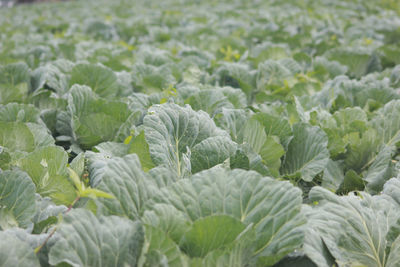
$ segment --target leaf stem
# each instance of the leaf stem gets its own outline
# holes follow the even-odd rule
[[[53,229],[42,244],[34,250],[36,254],[40,252],[43,247],[45,246],[49,239],[53,236],[57,229],[57,227],[56,225]],[[72,208],[80,198],[79,194],[74,200],[68,207],[64,214],[67,214]]]
[[[68,213],[80,198],[79,194],[74,200],[68,207],[68,208],[65,213],[66,215]]]

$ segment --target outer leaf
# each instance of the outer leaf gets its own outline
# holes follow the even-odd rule
[[[183,255],[178,246],[168,237],[166,233],[159,229],[145,224],[145,236],[144,247],[140,261],[138,266],[144,266],[148,267],[157,266],[166,266],[177,267],[184,266],[182,255]]]
[[[69,115],[71,118],[70,125],[73,132],[73,137],[82,148],[87,149],[103,141],[110,141],[116,138],[118,132],[123,123],[129,119],[130,112],[126,104],[118,101],[110,101],[99,98],[91,91],[89,87],[76,85],[71,88],[71,90],[68,99],[68,105]]]
[[[329,151],[327,147],[328,139],[325,133],[320,128],[303,123],[294,124],[293,130],[294,136],[289,145],[282,168],[282,173],[291,176],[296,176],[300,174],[302,179],[306,181],[310,181],[319,173],[324,170],[328,162],[329,156]]]
[[[251,117],[259,121],[264,127],[265,133],[269,136],[278,136],[281,143],[286,149],[291,139],[292,134],[292,130],[289,123],[286,119],[268,114],[264,113],[259,113]]]
[[[27,174],[21,171],[5,171],[0,173],[0,228],[5,229],[13,227],[20,227],[25,228],[29,226],[34,215],[36,207],[35,202],[35,187],[30,178]]]
[[[346,167],[359,171],[364,169],[375,159],[376,155],[376,151],[378,150],[381,137],[373,128],[369,128],[366,132],[364,132],[360,138],[360,133],[354,132],[344,137],[347,139],[348,145],[347,153],[345,155],[345,161]]]
[[[103,97],[108,96],[117,95],[119,87],[118,85],[117,78],[113,71],[104,67],[95,65],[85,64],[77,64],[72,70],[70,82],[70,86],[77,84],[89,86],[95,93]]]
[[[278,137],[274,136],[268,136],[265,141],[259,153],[263,160],[263,161],[268,167],[270,171],[275,177],[279,176],[279,169],[281,165],[281,159],[280,159],[285,153],[284,149],[280,143]]]
[[[184,174],[182,168],[183,162],[182,153],[187,152],[187,146],[190,150],[197,144],[209,137],[216,136],[225,136],[228,134],[216,127],[214,123],[209,117],[209,115],[201,111],[197,112],[193,111],[189,106],[183,107],[173,104],[156,105],[150,108],[144,120],[146,139],[150,148],[150,153],[155,164],[164,164],[177,173],[179,177]]]
[[[187,217],[185,213],[177,209],[173,206],[168,204],[156,204],[152,205],[151,209],[145,211],[142,220],[145,224],[150,225],[154,227],[164,231],[168,236],[178,244],[186,231],[190,229],[191,222]]]
[[[79,177],[81,177],[83,175],[85,168],[85,158],[84,153],[80,153],[74,158],[70,164],[70,166],[78,176]]]
[[[248,122],[249,116],[245,110],[239,109],[227,109],[223,108],[215,117],[216,124],[223,129],[230,133],[232,140],[238,143],[243,143],[243,134],[245,127],[242,126]]]
[[[0,231],[0,266],[8,266],[23,267],[27,266],[38,267],[40,266],[38,259],[31,248],[30,248],[28,244],[9,234]]]
[[[11,151],[23,151],[30,152],[34,150],[35,146],[35,141],[34,137],[32,133],[26,125],[22,123],[12,122],[0,122],[0,145],[7,148]]]
[[[37,193],[36,197],[36,201],[37,207],[33,220],[34,223],[38,223],[48,219],[50,217],[55,217],[64,212],[67,210],[67,207],[63,205],[59,205],[59,206],[54,204],[49,197],[42,198]]]
[[[49,263],[55,265],[63,263],[67,263],[73,266],[136,266],[142,248],[143,240],[143,231],[142,227],[138,222],[134,222],[127,219],[113,216],[96,218],[90,211],[79,209],[75,209],[68,213],[63,220],[57,231],[59,238],[51,248],[49,255]]]
[[[233,108],[233,106],[228,99],[219,89],[215,88],[216,89],[201,90],[196,93],[187,99],[185,103],[190,105],[194,110],[202,110],[210,114],[215,114],[213,113],[223,108]]]
[[[301,244],[303,235],[302,228],[305,221],[300,212],[302,199],[300,189],[293,187],[290,183],[275,181],[269,178],[264,178],[255,172],[236,169],[231,171],[215,167],[209,170],[194,175],[191,181],[183,180],[161,191],[155,198],[156,203],[169,203],[186,214],[193,221],[214,214],[224,214],[233,216],[247,225],[253,224],[257,235],[254,243],[256,250],[255,254],[260,258],[260,262],[267,264],[273,264],[289,252],[293,250]]]
[[[392,178],[387,182],[385,183],[383,193],[391,197],[395,203],[399,205],[400,207],[400,179],[398,178]]]
[[[243,138],[243,143],[248,143],[250,146],[254,151],[254,152],[259,153],[266,140],[266,134],[263,127],[262,126],[258,121],[254,119],[251,119],[247,121],[248,122],[244,125]]]
[[[97,200],[99,204],[101,204],[100,210],[106,214],[112,214],[122,216],[126,216],[132,219],[140,218],[144,210],[144,206],[156,187],[155,183],[142,170],[138,157],[134,153],[120,158],[117,157],[107,160],[100,173],[91,178],[99,181],[97,188],[114,196],[116,199],[106,199],[102,198]],[[100,175],[100,177],[95,177]]]
[[[28,66],[24,63],[14,63],[4,66],[0,66],[0,103],[20,102],[24,101],[28,92],[29,70]]]
[[[398,223],[399,216],[396,208],[393,203],[379,196],[372,197],[366,193],[362,193],[361,197],[352,195],[340,197],[326,190],[319,187],[314,187],[310,193],[311,200],[319,202],[310,216],[309,215],[311,227],[317,231],[326,244],[330,251],[340,264],[356,264],[368,266],[384,266],[388,255],[392,257],[396,255],[391,256],[392,252],[389,253],[389,231],[393,225]]]
[[[149,146],[145,139],[145,134],[143,130],[140,134],[135,137],[134,137],[133,141],[130,142],[129,147],[128,153],[135,153],[139,156],[140,162],[144,170],[144,171],[148,171],[154,167],[154,164],[151,158],[149,150]]]
[[[340,162],[334,161],[330,159],[327,164],[325,169],[324,172],[322,180],[322,187],[331,190],[335,192],[339,188],[342,183],[344,179],[343,167],[341,166]]]
[[[367,181],[367,188],[370,193],[377,193],[381,191],[385,182],[394,176],[394,167],[392,161],[393,148],[386,146],[380,151],[375,160],[369,168],[367,173],[364,178],[365,181]]]
[[[190,230],[186,232],[181,241],[180,246],[186,253],[192,257],[203,257],[213,250],[224,247],[234,241],[239,234],[245,229],[245,225],[238,220],[232,217],[224,215],[215,215],[202,218],[194,222]]]
[[[40,121],[40,117],[39,110],[32,105],[21,104],[15,103],[10,103],[2,107],[0,104],[0,121],[7,122],[26,122],[39,123]]]
[[[349,48],[347,49],[337,48],[339,49],[334,49],[328,52],[328,59],[336,61],[348,67],[351,74],[358,78],[368,73],[368,72],[378,70],[380,67],[380,61],[375,66],[375,56],[370,54],[372,53],[363,49],[357,49],[359,50]]]
[[[191,166],[192,174],[202,170],[208,169],[214,166],[223,162],[232,155],[234,154],[237,145],[228,137],[224,136],[216,136],[205,139],[201,142],[193,147],[191,151]]]
[[[385,267],[395,267],[400,265],[400,235],[399,235],[390,248],[390,254],[387,260]]]
[[[75,199],[76,195],[74,188],[68,177],[67,169],[68,157],[67,153],[60,147],[54,146],[49,146],[36,150],[18,161],[18,166],[29,174],[36,186],[37,192],[43,196],[50,196],[56,204],[62,204],[69,205]]]
[[[400,118],[398,115],[400,111],[400,100],[393,100],[385,105],[385,106],[378,111],[376,116],[372,121],[373,124],[378,131],[379,131],[379,135],[383,136],[383,142],[389,146],[393,146],[397,144],[400,140]]]

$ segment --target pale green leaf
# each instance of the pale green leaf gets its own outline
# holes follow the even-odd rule
[[[192,174],[212,167],[223,162],[232,155],[234,154],[237,145],[228,137],[224,136],[216,136],[205,139],[193,147],[191,151],[191,168]]]
[[[10,234],[0,231],[0,266],[24,267],[26,266],[39,267],[40,265],[38,259],[34,253],[33,249],[26,243],[13,236]]]
[[[97,218],[89,211],[81,209],[76,209],[71,211],[64,217],[62,222],[57,231],[59,237],[51,248],[49,254],[49,263],[55,265],[63,263],[67,263],[73,266],[136,266],[143,242],[143,230],[141,224],[127,219],[114,216],[107,217],[103,216]]]
[[[253,242],[255,249],[255,254],[263,264],[273,264],[294,249],[301,245],[305,220],[300,212],[302,200],[301,191],[287,182],[276,181],[270,178],[263,177],[255,172],[236,169],[231,171],[218,167],[201,172],[193,176],[191,180],[182,180],[160,191],[154,198],[155,203],[167,203],[186,214],[191,221],[217,214],[224,214],[232,216],[247,225],[253,225],[256,233],[256,238]]]
[[[68,98],[68,107],[70,119],[69,123],[71,128],[73,137],[78,144],[84,149],[88,149],[95,145],[105,141],[112,141],[117,137],[120,127],[126,122],[131,115],[127,105],[122,102],[103,99],[96,96],[87,86],[74,85],[71,89]],[[68,116],[64,119],[68,120]]]
[[[190,230],[187,231],[180,242],[180,248],[192,257],[203,257],[213,250],[221,248],[233,242],[240,233],[245,229],[245,225],[237,219],[226,215],[212,215],[214,216],[209,216],[196,220],[193,224]]]
[[[145,172],[155,167],[150,154],[149,150],[149,146],[145,138],[145,133],[146,132],[142,131],[138,135],[133,138],[133,139],[129,144],[128,154],[129,153],[136,153],[138,156],[141,164]]]
[[[17,162],[18,166],[29,174],[36,186],[37,192],[43,196],[49,196],[57,204],[62,204],[69,205],[75,199],[76,195],[74,187],[69,178],[67,170],[68,156],[66,152],[61,147],[53,146],[49,146],[38,149],[22,158]]]
[[[89,86],[94,92],[100,96],[106,97],[107,96],[114,96],[118,94],[119,87],[118,85],[117,78],[113,71],[107,68],[98,65],[84,64],[77,64],[72,70],[71,74],[71,78],[69,82],[70,86],[76,84]]]
[[[179,267],[184,266],[183,254],[176,243],[168,237],[168,235],[161,230],[155,227],[149,225],[145,225],[145,235],[144,248],[138,266],[143,267],[164,266]]]
[[[319,127],[313,126],[303,123],[298,123],[293,126],[294,138],[290,141],[283,165],[281,170],[284,175],[299,177],[306,181],[310,181],[319,173],[324,170],[328,162],[329,156],[329,152],[327,147],[328,139],[326,135]]]
[[[144,118],[144,122],[146,139],[149,145],[151,155],[153,162],[157,165],[165,164],[181,178],[187,170],[183,169],[184,164],[183,153],[187,153],[187,148],[191,149],[202,141],[210,137],[217,136],[227,136],[228,134],[215,126],[214,122],[210,118],[208,114],[202,111],[195,112],[189,106],[181,107],[175,104],[168,103],[161,105],[155,105],[150,108],[147,115]]]
[[[25,124],[18,122],[0,122],[0,145],[7,148],[11,151],[23,151],[30,152],[34,150],[35,146],[35,140],[33,134]]]
[[[398,258],[398,254],[392,254],[388,246],[391,245],[389,234],[392,226],[398,224],[399,215],[398,210],[394,204],[383,197],[379,196],[373,197],[366,193],[362,193],[358,196],[351,194],[347,196],[338,196],[320,187],[314,187],[310,193],[310,199],[319,203],[308,216],[310,225],[315,230],[314,235],[319,235],[324,241],[327,247],[337,261],[344,265],[358,264],[361,266],[385,266],[386,262],[388,258]],[[395,241],[392,245],[396,246]]]
[[[35,187],[31,179],[25,172],[19,171],[5,171],[0,173],[0,229],[5,229],[15,227],[20,227],[25,228],[29,226],[34,215],[36,207],[35,200]]]
[[[112,199],[98,198],[97,202],[102,213],[121,216],[125,216],[133,219],[141,217],[144,211],[144,207],[155,189],[156,185],[149,175],[143,172],[143,171],[138,158],[136,154],[130,154],[121,158],[117,157],[109,159],[102,163],[104,165],[99,173],[91,177],[91,179],[97,180],[95,188],[96,188],[116,197]],[[95,162],[97,165],[102,162]]]

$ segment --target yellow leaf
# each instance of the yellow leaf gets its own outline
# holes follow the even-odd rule
[[[129,136],[125,138],[127,139],[124,140],[124,144],[129,144],[132,138],[132,135]]]
[[[94,199],[98,197],[106,198],[110,199],[115,198],[114,196],[107,193],[103,191],[93,188],[87,188],[82,192],[81,197],[88,197]]]

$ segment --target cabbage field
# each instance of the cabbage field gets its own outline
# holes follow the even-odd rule
[[[24,5],[0,9],[0,266],[56,266],[223,267],[256,266],[295,267],[400,267],[400,4],[395,0],[219,0],[83,0]]]

